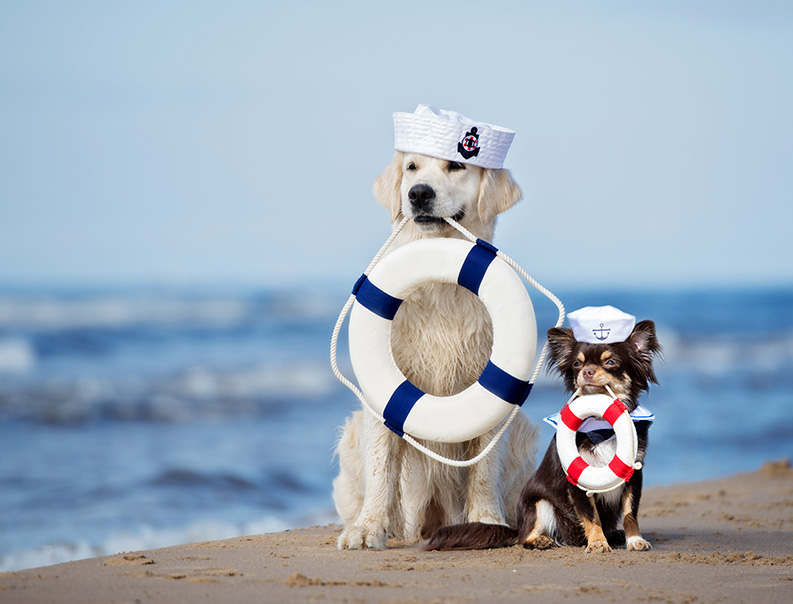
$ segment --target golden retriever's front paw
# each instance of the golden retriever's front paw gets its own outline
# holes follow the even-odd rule
[[[607,553],[612,551],[611,547],[607,541],[598,540],[588,544],[586,549],[586,553]]]
[[[386,549],[386,544],[387,538],[385,529],[381,528],[371,529],[364,526],[353,525],[345,528],[339,537],[337,543],[338,549]]]
[[[479,523],[497,525],[505,525],[506,523],[505,519],[495,515],[490,514],[488,515],[484,515],[473,517],[468,517],[466,520],[471,523],[477,522]]]
[[[652,545],[646,540],[640,536],[627,537],[626,544],[627,550],[632,551],[648,551],[652,549]]]
[[[501,525],[506,524],[505,518],[500,514],[498,510],[493,508],[493,506],[472,506],[472,508],[466,515],[467,522],[478,522],[486,524],[494,524]]]

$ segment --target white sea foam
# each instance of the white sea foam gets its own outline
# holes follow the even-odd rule
[[[30,344],[27,340],[20,338],[9,338],[0,340],[0,373],[27,373],[32,370],[36,362],[36,356],[34,351]]]
[[[250,304],[243,298],[192,299],[151,296],[108,295],[68,299],[51,297],[0,297],[0,326],[10,326],[41,329],[95,327],[117,327],[140,324],[161,324],[170,325],[182,323],[208,324],[222,326],[236,323],[250,314]]]
[[[268,516],[239,525],[234,525],[226,522],[209,520],[195,523],[180,529],[157,529],[150,527],[144,527],[138,532],[122,532],[108,536],[103,542],[96,544],[85,542],[53,544],[27,550],[20,550],[0,556],[0,572],[4,572],[34,568],[100,556],[117,554],[123,552],[147,550],[183,544],[227,539],[236,537],[276,532],[317,524],[324,524],[335,521],[336,517],[331,510],[318,510],[295,521],[290,522],[283,518]]]
[[[663,339],[665,365],[672,369],[679,368],[686,371],[696,370],[707,375],[733,374],[736,370],[745,371],[774,371],[789,367],[793,359],[793,333],[779,333],[772,337],[757,341],[735,338],[700,338],[693,340],[686,340],[678,334],[664,332]]]
[[[133,291],[127,292],[84,293],[80,295],[38,294],[10,294],[0,292],[0,327],[44,329],[91,328],[113,328],[137,325],[161,325],[168,326],[184,324],[220,327],[235,325],[247,320],[259,318],[266,314],[271,317],[297,317],[309,319],[333,315],[338,309],[337,301],[325,293],[312,291],[274,293],[265,297],[248,294],[218,294],[192,295],[182,292]]]
[[[117,419],[129,419],[182,422],[197,418],[235,416],[261,412],[272,403],[285,400],[318,400],[339,386],[324,362],[306,360],[292,363],[261,363],[250,366],[224,369],[196,366],[186,368],[174,374],[144,380],[126,376],[83,377],[66,380],[39,380],[26,384],[0,387],[0,392],[4,397],[3,417],[35,419],[58,423],[78,423],[92,418],[111,417]],[[3,346],[0,340],[0,376],[3,372]],[[9,361],[9,367],[22,368],[22,360]]]
[[[12,571],[40,567],[93,557],[101,554],[98,548],[93,547],[86,542],[75,544],[65,544],[47,545],[34,549],[15,552],[0,556],[0,572]]]
[[[233,398],[249,397],[269,393],[288,394],[292,396],[315,396],[327,392],[330,386],[335,384],[332,376],[324,364],[301,362],[284,366],[280,364],[262,364],[251,367],[222,372],[214,371],[199,367],[191,368],[173,380],[170,385],[174,391],[191,398],[210,398],[222,396]]]

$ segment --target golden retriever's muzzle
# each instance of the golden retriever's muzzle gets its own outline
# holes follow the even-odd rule
[[[436,192],[430,185],[424,184],[416,184],[409,190],[408,194],[414,221],[423,225],[435,223],[440,224],[446,224],[444,217],[436,216],[435,211],[434,202],[436,198]],[[464,210],[462,210],[450,218],[452,218],[457,221],[461,221],[465,214]]]
[[[410,201],[411,207],[415,216],[429,215],[432,213],[434,202],[436,195],[435,190],[430,186],[426,184],[418,184],[411,187],[408,193],[408,197]]]

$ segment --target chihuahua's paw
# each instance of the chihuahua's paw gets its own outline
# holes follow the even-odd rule
[[[386,545],[387,537],[385,529],[380,527],[372,528],[359,525],[351,525],[344,529],[338,539],[337,543],[338,549],[386,549]]]
[[[539,535],[541,536],[527,538],[523,545],[523,547],[527,549],[533,549],[544,550],[552,548],[555,544],[553,540],[549,537],[545,535]]]
[[[586,553],[607,553],[613,550],[606,540],[600,540],[589,543],[586,549]]]
[[[649,541],[646,540],[640,536],[634,536],[626,538],[626,546],[627,550],[632,551],[648,551],[652,549],[652,546]]]

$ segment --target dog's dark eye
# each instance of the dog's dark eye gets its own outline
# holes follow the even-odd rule
[[[613,359],[609,359],[603,364],[607,367],[614,367],[618,365],[617,361],[616,361]]]
[[[413,171],[417,170],[417,166],[412,162],[411,162],[407,165],[406,170],[411,171]]]
[[[579,369],[582,365],[582,362],[578,361],[575,361],[573,364],[573,368]]]
[[[462,164],[458,162],[449,162],[448,167],[448,171],[453,171],[464,170],[465,166]]]

